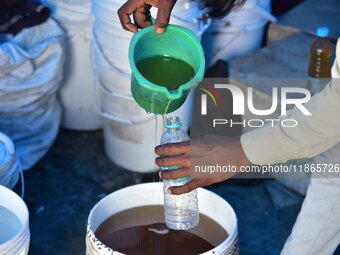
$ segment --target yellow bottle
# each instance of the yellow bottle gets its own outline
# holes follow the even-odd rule
[[[308,74],[310,78],[309,81],[309,88],[313,94],[322,90],[329,80],[331,76],[331,59],[333,50],[333,46],[331,42],[328,37],[329,33],[329,29],[326,27],[319,27],[317,30],[317,38],[313,42],[311,46],[310,53],[311,53]]]

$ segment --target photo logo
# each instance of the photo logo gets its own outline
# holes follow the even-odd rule
[[[309,90],[299,87],[281,87],[280,89],[276,87],[272,87],[271,96],[268,102],[269,106],[265,109],[256,109],[256,93],[251,87],[247,87],[243,90],[238,86],[230,84],[221,84],[207,85],[205,84],[200,87],[201,110],[200,112],[201,116],[207,116],[212,117],[210,125],[214,128],[218,126],[226,125],[230,127],[241,125],[243,128],[248,127],[261,127],[268,123],[273,127],[276,125],[280,125],[283,127],[296,127],[298,124],[297,120],[289,118],[269,118],[278,114],[286,117],[288,109],[294,107],[307,117],[312,115],[305,105],[311,98],[311,94]],[[235,118],[225,118],[232,109],[232,116],[242,116],[241,120],[235,120]],[[257,116],[254,118],[246,119],[246,116]],[[209,99],[212,103],[208,104]],[[214,105],[215,107],[208,109]],[[280,113],[276,112],[280,109]]]
[[[221,96],[216,90],[213,86],[207,86],[207,88],[200,88],[201,91],[205,92],[205,94],[202,94],[201,97],[202,102],[201,113],[202,115],[206,115],[207,113],[207,94],[211,98],[214,103],[215,107],[217,107],[218,106],[217,101],[221,107],[222,105],[223,107],[223,102]]]
[[[247,106],[250,112],[256,115],[260,116],[264,116],[272,114],[277,110],[278,104],[279,99],[281,100],[281,115],[287,115],[287,105],[293,105],[299,109],[304,115],[308,116],[312,115],[308,110],[303,104],[309,102],[311,98],[311,94],[309,90],[302,88],[293,87],[281,88],[281,97],[279,98],[278,88],[272,88],[272,106],[268,109],[262,110],[256,109],[254,105],[253,92],[253,88],[249,87],[247,89],[247,99],[242,90],[238,87],[234,85],[228,84],[216,84],[213,86],[207,88],[209,89],[201,88],[199,89],[206,93],[201,95],[201,115],[207,115],[207,95],[209,95],[217,107],[217,100],[221,106],[223,106],[223,102],[220,95],[216,89],[222,89],[230,91],[232,95],[233,101],[233,115],[245,115],[245,102],[247,102]],[[290,94],[294,94],[305,95],[300,98],[289,98],[288,95]]]

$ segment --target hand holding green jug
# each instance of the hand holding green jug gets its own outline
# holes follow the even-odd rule
[[[164,33],[165,29],[169,22],[170,18],[171,12],[177,0],[128,0],[118,11],[118,15],[123,28],[126,30],[134,33],[138,31],[138,28],[144,28],[152,25],[150,14],[150,9],[153,7],[157,7],[158,9],[157,17],[155,21],[155,31],[158,33]],[[130,15],[133,15],[134,23],[131,22]]]
[[[135,33],[131,41],[129,51],[129,60],[132,71],[131,88],[132,94],[137,103],[148,112],[158,114],[166,114],[177,110],[184,102],[189,93],[190,89],[196,86],[203,78],[205,67],[205,61],[202,47],[196,35],[190,30],[184,27],[173,25],[169,25],[163,34],[157,34],[154,30],[154,26],[150,26]]]

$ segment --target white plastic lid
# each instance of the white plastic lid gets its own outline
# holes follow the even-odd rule
[[[0,132],[0,169],[10,161],[14,154],[14,145],[10,138],[4,134]]]
[[[317,35],[320,37],[328,37],[329,33],[329,28],[327,27],[319,27],[317,30]]]

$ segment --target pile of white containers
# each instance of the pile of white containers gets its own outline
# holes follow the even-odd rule
[[[24,30],[14,37],[10,38],[0,45],[0,86],[0,130],[6,134],[14,141],[20,161],[24,170],[31,168],[37,161],[45,155],[52,144],[58,132],[60,122],[61,110],[58,102],[56,98],[56,92],[59,86],[62,75],[63,53],[62,40],[63,42],[63,32],[53,20],[49,20],[41,25]]]
[[[116,164],[130,170],[140,172],[149,172],[154,171],[155,167],[154,160],[155,159],[154,150],[155,145],[159,143],[162,131],[161,116],[158,117],[158,131],[156,135],[155,116],[148,114],[141,108],[137,104],[132,97],[130,89],[131,72],[128,57],[128,48],[133,34],[122,29],[117,15],[117,11],[125,1],[123,0],[108,0],[104,1],[93,1],[92,7],[93,19],[93,56],[94,68],[96,79],[96,87],[101,96],[101,105],[99,99],[95,99],[98,110],[103,117],[103,123],[105,146],[106,153]],[[171,19],[171,23],[178,24],[191,28],[199,37],[203,32],[204,28],[198,20],[202,13],[195,5],[196,3],[189,0],[178,0]],[[191,103],[190,98],[179,110],[172,114],[181,117],[185,128],[187,129],[189,125],[189,115]]]
[[[64,30],[66,34],[65,49],[66,56],[62,82],[58,93],[63,112],[61,125],[65,128],[79,130],[96,130],[102,127],[101,117],[96,111],[93,105],[92,95],[93,79],[91,61],[90,57],[92,40],[91,29],[91,10],[92,0],[43,0],[44,4],[48,6],[52,9],[52,15],[58,22]]]
[[[270,14],[271,12],[271,0],[247,0],[243,6],[233,11],[224,18],[222,19],[213,19],[209,28],[202,37],[202,42],[206,57],[206,66],[209,67],[213,65],[218,59],[227,60],[244,55],[247,53],[257,49],[262,46],[266,23],[267,25],[268,21],[276,22],[276,18]]]

